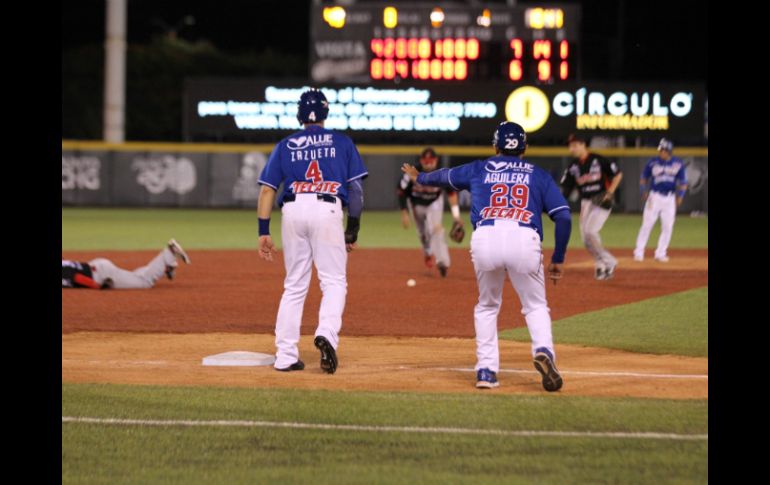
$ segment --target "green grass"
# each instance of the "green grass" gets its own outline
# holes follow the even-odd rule
[[[357,431],[216,427],[155,427],[62,423],[62,483],[266,483],[417,483],[622,483],[627,482],[704,483],[707,479],[708,441],[489,436]],[[257,389],[232,389],[66,384],[62,385],[62,415],[143,419],[240,420],[281,421],[312,423],[469,428],[519,430],[647,432],[707,434],[707,400],[669,400],[543,396],[500,396],[492,392],[464,395]]]
[[[178,209],[145,209],[62,208],[62,250],[121,250],[156,249],[171,237],[177,238],[186,248],[201,249],[256,249],[257,237],[256,210]],[[407,230],[402,228],[398,211],[365,211],[362,217],[362,226],[358,244],[364,248],[419,248],[419,242],[413,225]],[[641,215],[619,214],[610,217],[600,233],[606,247],[632,248],[641,222]],[[694,218],[679,215],[676,222],[670,248],[708,248],[708,217]],[[553,223],[545,216],[544,227],[544,247],[553,247]],[[280,212],[274,212],[271,221],[271,233],[280,246]],[[582,248],[577,218],[575,214],[570,248]],[[470,239],[469,214],[464,212],[468,234],[462,246],[451,242],[449,247],[468,247]],[[651,234],[648,247],[654,247],[659,233],[659,223]],[[450,228],[451,216],[445,212],[445,227]]]
[[[612,348],[635,352],[662,354],[672,354],[702,357],[708,357],[708,286],[634,303],[612,307],[597,311],[577,315],[554,322],[553,332],[556,343],[585,345]],[[501,332],[499,338],[527,342],[530,338],[526,328],[517,328]]]

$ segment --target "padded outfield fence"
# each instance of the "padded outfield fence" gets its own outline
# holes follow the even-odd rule
[[[62,206],[142,207],[255,208],[258,192],[257,179],[274,145],[266,144],[148,143],[140,142],[113,143],[62,140]],[[365,208],[376,210],[397,210],[396,185],[401,175],[400,167],[403,162],[416,163],[423,146],[357,145],[371,176],[365,180]],[[642,212],[638,183],[641,172],[648,159],[657,154],[656,148],[596,148],[596,152],[618,162],[625,176],[618,190],[616,212]],[[679,209],[680,213],[708,213],[708,149],[703,147],[676,147],[674,154],[685,161],[690,189]],[[533,147],[527,151],[526,158],[549,171],[558,180],[571,158],[566,147]],[[491,146],[434,146],[439,155],[441,167],[450,167],[493,155]],[[469,198],[461,195],[461,204],[467,207]]]

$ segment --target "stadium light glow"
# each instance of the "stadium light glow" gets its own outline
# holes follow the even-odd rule
[[[383,23],[385,27],[391,29],[396,27],[398,23],[398,13],[396,7],[386,7],[383,11]]]
[[[333,28],[340,29],[344,27],[346,15],[346,12],[343,7],[337,6],[333,7],[325,7],[323,10],[323,19]]]

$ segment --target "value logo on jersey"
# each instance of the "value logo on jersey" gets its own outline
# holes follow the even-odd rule
[[[499,161],[489,160],[484,167],[487,172],[494,172],[492,173],[500,172],[508,170],[516,170],[523,171],[531,173],[534,170],[532,165],[528,163],[520,161],[516,162]]]
[[[333,134],[322,134],[320,135],[308,135],[295,138],[289,138],[287,142],[287,147],[291,150],[300,150],[305,149],[311,146],[328,146],[333,145]]]

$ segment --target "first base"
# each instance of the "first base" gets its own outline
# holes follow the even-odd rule
[[[275,361],[275,355],[245,351],[231,351],[204,357],[202,360],[202,366],[265,366],[272,365]]]

